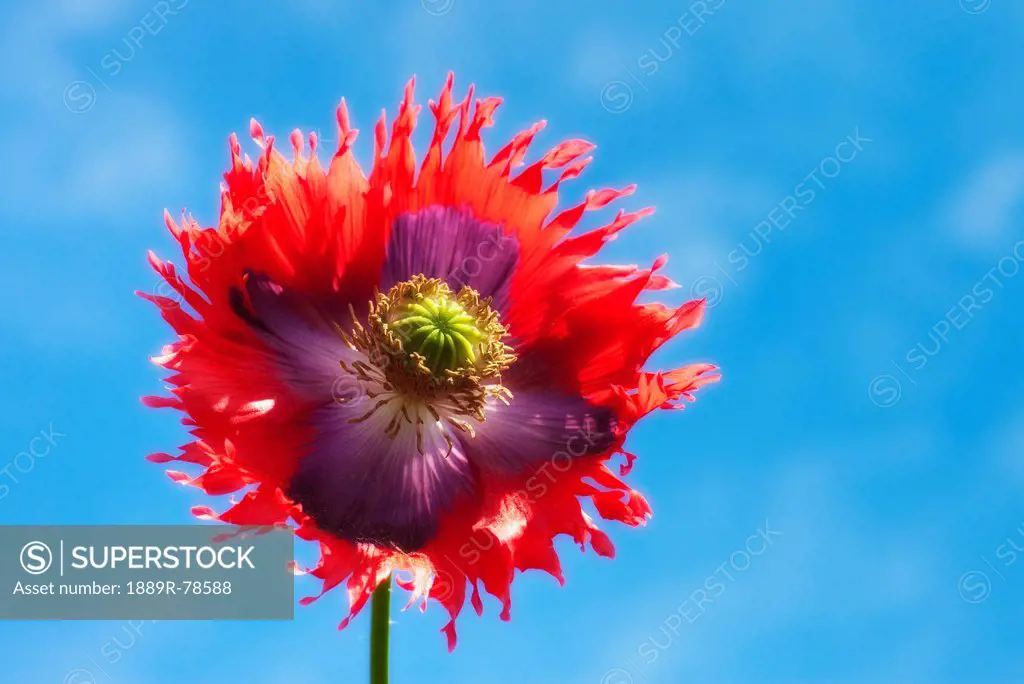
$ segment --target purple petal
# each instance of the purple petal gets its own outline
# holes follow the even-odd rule
[[[496,224],[478,221],[465,209],[435,206],[397,216],[391,228],[380,290],[387,291],[391,286],[420,274],[443,280],[456,291],[464,285],[472,287],[483,297],[491,297],[493,308],[501,312],[507,303],[511,276],[519,256],[518,240]]]
[[[392,439],[384,434],[390,416],[386,408],[377,410],[368,420],[355,423],[350,421],[365,414],[374,404],[374,400],[367,398],[353,403],[325,406],[313,413],[313,424],[317,435],[310,451],[300,462],[288,492],[323,529],[347,540],[390,546],[409,552],[419,549],[436,534],[442,513],[461,495],[472,491],[473,481],[471,470],[457,437],[450,435],[453,445],[450,453],[442,431],[449,428],[428,423],[422,426],[424,455],[418,452],[415,432],[408,424]]]
[[[514,391],[509,407],[495,400],[485,408],[484,423],[473,422],[475,437],[463,437],[464,451],[471,461],[480,467],[503,473],[519,473],[544,461],[550,462],[556,471],[566,469],[572,459],[605,452],[615,443],[614,414],[610,409],[591,405],[580,397],[560,395],[538,389]]]
[[[250,273],[246,285],[246,291],[253,313],[242,314],[275,352],[274,361],[286,381],[301,396],[311,400],[327,401],[345,397],[354,392],[357,385],[350,375],[342,370],[340,362],[353,360],[357,355],[340,337],[326,314],[303,298],[276,284],[264,276]]]

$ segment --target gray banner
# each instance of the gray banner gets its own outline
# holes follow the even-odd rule
[[[294,579],[288,565],[293,558],[293,534],[288,528],[247,528],[196,525],[190,526],[0,526],[0,620],[101,619],[168,620],[292,620],[294,608]]]

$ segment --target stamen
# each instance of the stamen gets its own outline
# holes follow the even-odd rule
[[[365,354],[366,359],[347,364],[341,361],[341,367],[363,384],[365,396],[378,401],[364,414],[350,421],[363,422],[393,402],[397,402],[384,431],[391,438],[397,436],[405,421],[415,430],[418,453],[424,454],[424,430],[439,426],[449,455],[455,446],[445,424],[472,436],[476,433],[469,418],[483,422],[486,401],[493,398],[508,404],[513,394],[501,384],[501,374],[516,359],[513,350],[503,341],[509,333],[490,306],[490,300],[482,300],[475,290],[465,286],[456,294],[441,280],[417,276],[398,284],[385,293],[377,293],[370,303],[365,325],[356,319],[354,307],[350,306],[353,323],[350,333],[338,328],[338,333],[348,346]],[[433,425],[428,427],[420,416],[422,411],[433,417]]]

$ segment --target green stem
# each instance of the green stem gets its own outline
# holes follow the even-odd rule
[[[370,663],[370,684],[388,684],[390,609],[391,580],[390,576],[372,593],[371,606]]]

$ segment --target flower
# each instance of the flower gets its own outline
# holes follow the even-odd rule
[[[503,620],[510,616],[510,588],[515,570],[541,569],[564,582],[553,540],[560,534],[611,558],[614,546],[580,504],[586,499],[599,517],[637,527],[652,513],[647,501],[623,481],[635,457],[623,449],[628,430],[643,416],[658,408],[678,408],[698,387],[717,379],[712,365],[697,364],[665,372],[643,372],[642,365],[658,346],[701,321],[703,300],[670,307],[635,302],[642,293],[674,286],[659,270],[667,260],[662,256],[649,268],[584,264],[621,230],[653,211],[619,212],[609,224],[577,235],[569,234],[585,216],[635,189],[588,191],[583,202],[555,213],[558,186],[583,171],[593,146],[582,140],[565,141],[515,175],[543,122],[517,135],[487,163],[480,137],[501,100],[453,101],[451,74],[437,101],[429,104],[437,125],[418,173],[411,138],[419,111],[410,81],[389,138],[385,114],[376,125],[373,170],[365,177],[351,154],[357,131],[351,128],[344,99],[337,110],[340,143],[326,170],[317,158],[317,136],[291,133],[292,160],[283,156],[254,120],[250,132],[262,152],[254,165],[230,136],[231,167],[225,175],[218,226],[204,229],[190,216],[165,221],[183,251],[188,282],[172,264],[149,255],[168,292],[142,295],[156,304],[179,337],[153,361],[169,371],[170,397],[145,397],[147,405],[181,410],[194,439],[175,454],[152,454],[150,461],[190,463],[199,474],[167,471],[172,479],[214,495],[235,494],[225,512],[196,506],[197,517],[254,527],[294,523],[299,537],[318,542],[322,557],[310,573],[323,582],[320,595],[346,581],[350,606],[343,628],[394,571],[414,602],[439,601],[452,617],[443,629],[453,649],[456,619],[470,589],[472,605],[482,614],[481,587],[501,602]],[[610,462],[622,458],[617,475]]]

